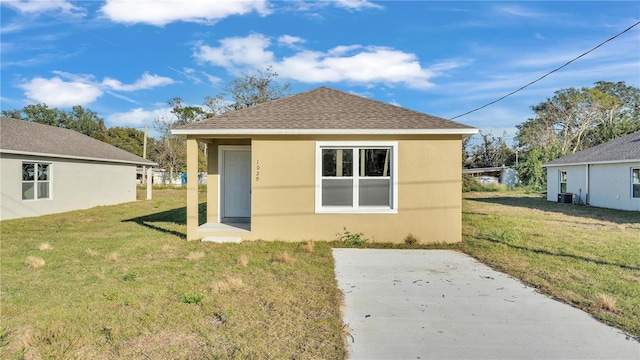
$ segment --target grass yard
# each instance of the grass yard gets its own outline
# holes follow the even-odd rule
[[[621,211],[548,202],[540,196],[513,192],[493,193],[465,193],[463,203],[463,243],[460,249],[498,270],[519,278],[543,292],[592,314],[596,318],[624,330],[631,335],[640,338],[640,213]]]
[[[251,242],[239,244],[216,244],[185,241],[185,192],[178,190],[155,190],[153,200],[33,218],[4,221],[1,225],[1,291],[0,358],[132,359],[273,358],[344,358],[346,354],[340,313],[341,295],[335,283],[331,250],[328,243]]]
[[[155,191],[153,200],[34,218],[4,221],[1,225],[1,287],[0,358],[194,359],[209,358],[309,358],[338,359],[347,357],[340,311],[342,299],[335,282],[331,246],[356,246],[386,248],[456,248],[557,298],[582,309],[640,339],[640,215],[636,213],[559,204],[547,201],[539,196],[515,192],[465,193],[463,201],[463,244],[444,245],[360,243],[359,234],[343,234],[343,242],[317,243],[248,242],[240,244],[216,244],[185,241],[185,191],[165,189]]]

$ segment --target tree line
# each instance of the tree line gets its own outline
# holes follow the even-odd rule
[[[553,96],[538,104],[530,107],[534,115],[524,122],[516,125],[517,131],[511,148],[505,141],[505,134],[497,137],[491,133],[479,133],[480,141],[473,146],[469,137],[463,143],[463,165],[467,168],[496,167],[502,165],[515,167],[522,184],[543,189],[546,183],[546,174],[542,164],[557,158],[571,154],[625,135],[640,131],[640,89],[621,82],[598,81],[591,87],[561,89],[555,92]]]
[[[621,82],[598,81],[591,87],[560,89],[553,96],[531,107],[534,116],[516,126],[517,132],[511,147],[507,144],[505,137],[483,132],[478,133],[479,141],[472,143],[471,138],[464,138],[462,161],[464,167],[471,168],[506,166],[515,167],[522,184],[543,189],[547,178],[541,164],[640,130],[640,89]],[[186,138],[171,134],[171,129],[225,113],[249,107],[288,95],[290,88],[290,83],[281,84],[277,80],[278,74],[269,67],[252,74],[246,74],[226,84],[222,91],[214,96],[206,96],[201,106],[185,104],[181,97],[170,98],[167,103],[171,110],[171,116],[155,119],[153,125],[160,137],[147,139],[147,158],[156,162],[173,176],[173,171],[186,171]],[[143,156],[144,131],[129,127],[106,127],[103,119],[94,112],[77,105],[68,110],[48,108],[46,104],[36,104],[13,110],[3,110],[2,114],[8,117],[71,129],[105,142],[140,156]],[[199,171],[206,171],[206,144],[199,144]]]

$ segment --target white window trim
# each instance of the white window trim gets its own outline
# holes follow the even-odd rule
[[[639,170],[640,172],[640,167],[631,167],[630,172],[630,196],[632,200],[640,200],[640,197],[636,197],[632,196],[634,195],[633,190],[634,192],[634,187],[633,176],[634,170]]]
[[[21,177],[20,188],[22,192],[22,185],[26,182],[33,182],[34,186],[34,199],[21,199],[25,202],[40,201],[47,201],[53,199],[53,185],[52,187],[53,177],[52,170],[53,168],[52,163],[43,161],[22,161],[21,166],[21,171],[20,175]],[[38,198],[38,182],[46,182],[37,180],[37,166],[41,164],[48,165],[49,169],[49,179],[45,181],[49,183],[49,194],[47,198]],[[22,180],[22,170],[25,164],[34,164],[36,169],[33,181],[28,181]]]
[[[562,184],[564,183],[565,185],[565,191],[564,193],[568,192],[568,184],[567,180],[568,178],[568,174],[567,170],[564,170],[562,169],[558,171],[558,193],[563,193],[562,190]],[[565,177],[565,180],[563,183],[562,178],[562,173],[564,173]]]
[[[224,210],[224,176],[223,172],[224,166],[224,153],[227,151],[247,151],[251,152],[251,145],[218,145],[218,185],[217,189],[218,203],[218,215],[217,222],[222,223],[225,217]],[[250,167],[253,164],[250,160]],[[253,185],[253,179],[252,182]]]
[[[387,214],[396,214],[398,211],[398,141],[317,141],[316,146],[315,171],[315,213],[351,213],[374,214],[386,213]],[[391,148],[392,157],[391,190],[391,207],[377,207],[373,206],[357,207],[335,206],[322,206],[322,148],[382,148],[386,147]]]

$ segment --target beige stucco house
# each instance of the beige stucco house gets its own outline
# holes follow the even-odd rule
[[[187,135],[187,239],[200,239],[223,242],[257,239],[290,241],[315,240],[334,240],[345,228],[352,233],[363,233],[365,237],[378,242],[401,242],[410,232],[422,242],[457,242],[461,240],[461,138],[477,133],[477,129],[462,124],[325,87],[315,89],[173,129],[174,134]],[[208,143],[207,207],[206,223],[198,224],[198,196],[196,183],[198,142]]]
[[[55,127],[26,121],[0,117],[0,220],[4,220],[56,213],[89,208],[101,205],[111,205],[136,200],[136,166],[154,166],[155,163],[72,130]]]

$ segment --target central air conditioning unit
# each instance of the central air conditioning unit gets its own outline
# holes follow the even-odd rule
[[[558,203],[571,204],[573,203],[573,194],[571,193],[561,193],[559,194],[558,195],[558,199],[557,201]]]

